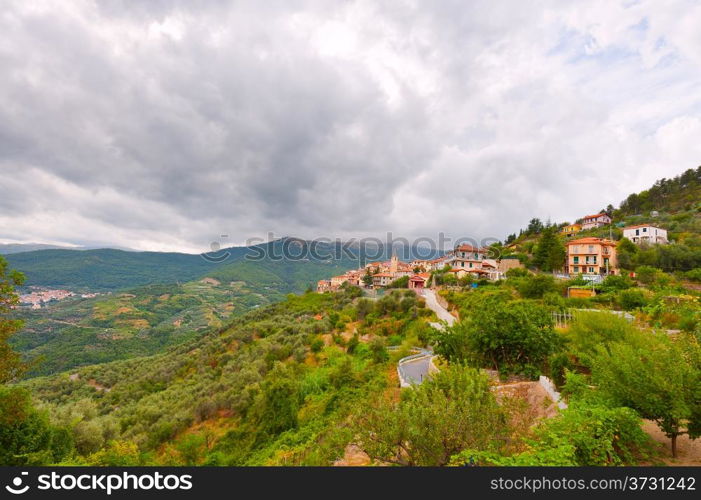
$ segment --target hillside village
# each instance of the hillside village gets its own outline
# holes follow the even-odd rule
[[[505,278],[510,269],[525,267],[521,260],[511,254],[503,255],[499,248],[487,247],[480,248],[467,244],[457,246],[440,257],[430,260],[413,260],[409,262],[400,261],[395,253],[389,261],[370,262],[361,267],[327,279],[319,280],[316,287],[317,292],[335,291],[345,284],[373,290],[388,288],[422,289],[435,284],[434,275],[438,273],[454,277],[450,282],[470,282],[480,280],[498,281]],[[608,213],[602,213],[584,216],[573,224],[566,223],[559,226],[559,237],[564,240],[566,252],[560,267],[554,269],[563,272],[556,275],[565,280],[580,274],[586,281],[601,282],[606,276],[620,274],[617,258],[617,242],[611,238],[587,236],[578,238],[579,233],[615,225]],[[669,244],[667,230],[652,223],[622,226],[622,237],[639,246]],[[651,217],[657,216],[653,211]]]
[[[456,247],[442,256],[431,260],[413,260],[409,262],[401,262],[395,253],[389,261],[371,262],[358,269],[348,271],[344,274],[321,280],[317,284],[317,291],[321,292],[337,290],[345,283],[356,286],[373,289],[385,288],[392,285],[398,280],[406,278],[406,287],[412,289],[423,289],[431,284],[432,272],[446,272],[457,280],[469,277],[477,279],[487,279],[495,281],[503,278],[507,270],[516,267],[523,267],[517,259],[495,259],[489,258],[490,248],[479,248],[465,244]]]

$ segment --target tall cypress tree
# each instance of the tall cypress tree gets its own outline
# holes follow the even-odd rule
[[[557,235],[555,225],[544,229],[536,247],[534,254],[533,262],[536,267],[542,271],[549,272],[563,268],[566,255],[564,246],[560,241]]]

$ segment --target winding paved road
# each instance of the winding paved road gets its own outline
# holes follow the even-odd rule
[[[431,360],[430,352],[426,352],[426,355],[411,359],[404,358],[399,362],[398,369],[401,378],[407,383],[411,385],[419,384],[429,376],[429,368]],[[431,323],[433,327],[440,330],[444,329],[445,325],[452,326],[457,319],[438,303],[434,290],[425,289],[421,291],[420,295],[424,297],[427,306],[436,313],[438,319],[446,323],[441,322]]]
[[[424,289],[421,293],[425,300],[427,307],[428,307],[435,312],[439,320],[444,321],[451,327],[457,319],[438,303],[435,291],[430,289]],[[443,325],[434,323],[433,326],[438,329],[443,329]]]
[[[427,356],[403,363],[400,368],[402,376],[404,377],[405,381],[412,385],[421,383],[429,375],[430,356]]]

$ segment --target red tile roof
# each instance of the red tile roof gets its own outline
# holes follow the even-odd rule
[[[581,244],[600,244],[610,246],[615,246],[617,243],[611,240],[593,237],[586,237],[570,241],[566,243],[567,246]]]
[[[464,245],[460,245],[455,248],[456,251],[475,252],[481,252],[485,251],[485,249],[477,248],[471,245],[467,244],[462,244]]]

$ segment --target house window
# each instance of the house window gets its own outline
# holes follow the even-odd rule
[[[473,266],[472,262],[470,262],[469,265],[470,268],[474,267]]]
[[[575,256],[573,260],[574,264],[578,264],[579,262],[579,257],[577,256]]]
[[[647,228],[643,228],[643,232],[647,232]]]
[[[640,231],[639,229],[636,229],[635,233],[637,237],[639,235]]]
[[[594,273],[594,267],[589,267],[589,271],[590,273]]]
[[[576,266],[574,268],[574,273],[578,273],[579,272],[579,268],[580,267]]]

